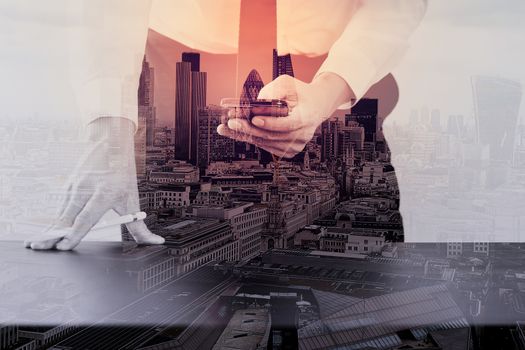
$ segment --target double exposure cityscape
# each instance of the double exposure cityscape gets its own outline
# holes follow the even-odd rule
[[[176,63],[174,127],[162,125],[157,120],[155,81],[159,72],[144,56],[139,89],[139,123],[134,143],[141,209],[148,214],[146,222],[151,231],[167,239],[162,246],[136,246],[123,225],[121,242],[83,242],[74,252],[58,254],[19,249],[19,241],[0,244],[0,350],[69,349],[461,349],[525,349],[525,247],[517,243],[492,243],[491,235],[502,229],[510,236],[519,234],[524,223],[519,209],[505,211],[506,226],[500,222],[501,213],[483,212],[474,207],[443,231],[439,215],[416,205],[424,200],[433,201],[432,193],[450,193],[449,201],[459,201],[482,194],[486,200],[493,189],[521,183],[524,169],[521,131],[514,137],[521,94],[520,83],[489,77],[473,77],[473,95],[477,108],[475,125],[460,115],[441,116],[439,109],[415,109],[407,125],[393,123],[388,126],[389,142],[395,144],[397,164],[413,161],[411,174],[397,174],[412,185],[403,200],[409,202],[402,220],[398,179],[384,134],[380,98],[363,98],[349,110],[326,120],[302,152],[290,159],[275,159],[263,149],[219,135],[216,128],[225,121],[222,106],[206,103],[208,73],[202,70],[200,53],[185,51]],[[52,127],[21,121],[0,127],[2,171],[0,178],[0,225],[3,233],[40,228],[26,218],[47,216],[65,194],[42,184],[46,178],[55,178],[64,171],[62,159],[79,157],[83,146],[70,126],[59,123]],[[431,222],[438,242],[411,243],[405,239],[405,229],[416,230],[420,221]],[[273,51],[273,79],[282,74],[295,75],[292,56],[279,56]],[[254,70],[244,85],[243,96],[255,96],[264,83]],[[492,110],[483,104],[486,96],[502,100],[504,117],[493,123]],[[9,200],[29,188],[32,196],[25,196],[27,213]],[[478,238],[466,241],[457,239],[468,227]],[[48,138],[46,149],[35,149],[35,138]],[[31,167],[19,161],[31,155]]]

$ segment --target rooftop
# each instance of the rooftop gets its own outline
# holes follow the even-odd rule
[[[161,236],[165,237],[168,245],[179,245],[187,243],[191,241],[214,233],[218,231],[230,228],[227,222],[221,220],[204,218],[193,218],[191,219],[177,219],[164,222],[155,228],[155,232]]]
[[[458,328],[468,326],[459,307],[453,299],[445,285],[433,285],[364,299],[302,328],[298,331],[300,347],[304,349],[318,349],[358,343],[375,338],[393,335],[400,331],[443,324],[445,328]]]
[[[267,309],[242,309],[235,312],[230,321],[213,348],[213,350],[226,349],[240,349],[244,350],[257,349],[267,336],[267,331],[269,324],[269,317]]]
[[[337,227],[327,227],[327,233],[334,234],[346,234],[354,236],[358,236],[377,237],[381,237],[382,233],[377,232],[373,231],[367,231],[359,229],[358,230],[354,229],[343,228]]]

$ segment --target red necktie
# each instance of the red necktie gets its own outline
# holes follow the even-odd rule
[[[256,69],[260,75],[265,84],[269,83],[272,78],[272,51],[276,46],[277,37],[276,4],[276,0],[241,0],[240,13],[240,21],[238,51],[236,96],[240,96],[245,81],[252,69]]]

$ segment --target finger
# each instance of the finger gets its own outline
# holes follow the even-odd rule
[[[57,216],[55,217],[59,218],[63,215],[64,211],[67,207],[69,202],[70,202],[73,189],[73,184],[71,181],[65,190],[65,195],[61,202],[61,203],[58,207]]]
[[[292,112],[286,117],[257,116],[252,117],[251,123],[257,127],[268,131],[281,132],[291,132],[296,131],[302,128],[303,126],[301,119],[296,117]]]
[[[292,77],[288,75],[281,75],[263,87],[260,91],[257,98],[260,99],[284,99],[293,98],[292,96],[296,95],[296,80]]]
[[[287,141],[291,139],[290,133],[283,133],[268,131],[258,128],[253,126],[249,121],[241,119],[233,119],[228,122],[228,128],[234,132],[239,132],[266,140],[273,141]]]
[[[77,216],[83,209],[87,202],[91,199],[92,195],[91,193],[83,193],[77,188],[72,189],[69,201],[67,205],[63,210],[58,220],[58,225],[62,226],[71,227],[73,224]]]
[[[26,242],[30,245],[28,247],[26,244],[26,248],[30,248],[34,250],[46,250],[53,249],[58,242],[63,238],[61,237],[57,237],[59,238],[54,238],[45,240],[41,240],[29,242]]]
[[[270,141],[266,140],[246,134],[242,132],[233,132],[225,126],[219,126],[218,131],[220,135],[232,138],[238,141],[251,143],[279,157],[290,158],[294,156],[300,152],[304,149],[304,143],[298,142]]]
[[[153,245],[157,245],[164,244],[165,240],[163,237],[152,233],[148,228],[143,220],[139,220],[126,224],[126,227],[133,238],[137,244]],[[135,210],[123,202],[114,208],[115,212],[121,216],[137,212],[137,210]],[[127,201],[133,203],[136,201],[132,199]],[[129,195],[133,197],[133,194]]]
[[[55,244],[62,239],[66,235],[71,232],[71,228],[61,227],[54,225],[49,229],[38,234],[28,239],[24,243],[25,248],[30,248],[38,250],[46,249],[50,249],[54,248]]]
[[[65,233],[55,234],[57,230],[61,230],[65,228],[64,226],[71,225],[71,223],[62,222],[61,219],[71,199],[72,188],[72,184],[69,184],[66,190],[66,194],[57,208],[56,219],[44,229],[42,234],[31,239],[25,241],[23,245],[27,248],[30,248],[38,250],[45,249],[49,249],[53,248],[56,243],[61,239],[62,239]],[[55,236],[55,238],[46,239],[45,236]]]
[[[257,99],[261,100],[264,99],[285,99],[287,96],[287,92],[285,87],[281,85],[275,84],[273,83],[276,81],[272,81],[261,89],[257,97]]]
[[[105,194],[98,190],[90,199],[76,217],[70,233],[65,236],[60,242],[55,245],[58,250],[70,250],[77,246],[93,226],[98,222],[108,209],[106,203]]]
[[[137,244],[159,245],[165,243],[165,239],[161,236],[152,233],[145,224],[143,220],[126,224],[126,226],[132,237],[133,237]]]
[[[217,132],[222,136],[228,137],[233,139],[237,141],[246,142],[259,146],[260,143],[264,143],[265,141],[263,139],[249,135],[239,131],[235,131],[230,129],[226,126],[225,125],[221,125],[217,128]]]

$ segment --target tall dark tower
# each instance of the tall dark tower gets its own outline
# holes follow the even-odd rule
[[[207,76],[207,72],[200,72],[192,71],[191,74],[192,83],[191,108],[191,118],[190,141],[189,162],[194,165],[197,165],[198,161],[198,140],[199,118],[199,112],[206,107],[206,96]]]
[[[273,70],[272,79],[274,79],[281,75],[285,74],[293,77],[294,75],[292,63],[290,54],[282,55],[278,55],[277,50],[273,48]]]
[[[323,122],[321,126],[321,161],[325,162],[333,160],[337,158],[339,141],[338,140],[340,128],[340,122],[336,119],[330,119]]]
[[[182,54],[182,62],[176,63],[176,97],[175,130],[176,134],[175,141],[175,158],[179,160],[184,160],[196,165],[198,156],[198,134],[199,110],[205,108],[206,104],[206,98],[207,76],[206,72],[200,72],[200,53],[187,52]]]
[[[153,146],[154,142],[155,129],[156,125],[156,110],[154,104],[154,68],[150,66],[145,55],[142,64],[142,69],[139,82],[138,97],[139,114],[145,121],[146,146]]]
[[[178,62],[176,65],[176,82],[175,125],[175,158],[179,160],[184,160],[188,161],[190,157],[189,142],[190,144],[191,112],[191,64],[188,62]]]
[[[191,71],[194,72],[200,72],[200,55],[199,53],[191,52],[185,52],[183,53],[182,54],[182,62],[187,62],[191,64]]]
[[[364,99],[359,100],[359,102],[351,108],[351,113],[346,115],[345,118],[346,125],[348,125],[348,122],[353,121],[357,122],[364,127],[365,133],[365,142],[375,142],[378,129],[378,122],[377,118],[378,112],[378,99],[368,99],[364,98]]]

